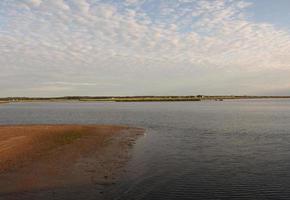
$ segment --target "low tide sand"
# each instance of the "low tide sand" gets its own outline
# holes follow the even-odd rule
[[[118,126],[96,125],[19,125],[15,126],[0,126],[0,199],[88,199],[105,199],[107,188],[114,184],[118,181],[118,177],[122,174],[123,168],[130,156],[130,149],[138,137],[144,133],[143,129]]]

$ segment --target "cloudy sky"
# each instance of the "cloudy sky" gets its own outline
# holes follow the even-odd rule
[[[156,95],[234,94],[240,95],[253,94],[290,95],[290,0],[284,0],[98,0],[0,0],[0,96],[54,96],[77,95]]]

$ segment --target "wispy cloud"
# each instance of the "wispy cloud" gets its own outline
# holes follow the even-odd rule
[[[141,91],[136,87],[142,87],[145,94],[153,91],[150,82],[155,84],[159,81],[171,81],[169,85],[180,80],[193,80],[185,82],[184,86],[200,84],[195,81],[201,70],[204,77],[209,76],[214,81],[228,71],[235,73],[241,71],[258,74],[262,71],[281,70],[290,72],[290,34],[286,29],[278,28],[269,23],[259,23],[248,20],[247,8],[252,6],[252,2],[225,0],[214,1],[192,0],[166,1],[140,0],[121,0],[115,1],[93,0],[5,0],[0,2],[0,55],[1,83],[22,82],[28,87],[33,87],[33,83],[29,80],[31,76],[39,77],[39,83],[55,82],[55,87],[66,85],[81,90],[80,86],[91,86],[100,81],[107,83],[122,85],[122,93],[127,94],[137,93]],[[92,94],[100,94],[104,92],[100,87],[98,91],[91,89]],[[211,85],[201,85],[206,93]],[[159,90],[170,90],[170,88],[163,87]],[[135,88],[127,85],[137,83]],[[139,77],[146,75],[146,80]],[[167,79],[164,74],[172,78]],[[250,93],[252,88],[247,88]]]

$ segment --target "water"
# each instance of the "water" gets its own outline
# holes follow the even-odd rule
[[[126,172],[119,183],[109,190],[112,199],[200,199],[290,199],[290,100],[238,100],[218,102],[165,102],[131,103],[33,103],[0,105],[0,124],[65,124],[69,123],[86,124],[119,124],[146,128],[146,135],[138,140],[133,150],[133,155],[126,168]]]

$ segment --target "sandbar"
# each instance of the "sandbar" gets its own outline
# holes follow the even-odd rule
[[[131,150],[137,138],[143,134],[144,130],[140,128],[135,128],[123,126],[99,125],[11,125],[7,126],[0,126],[0,199],[88,199],[103,199],[109,186],[115,184],[122,173],[127,162],[130,157]]]

